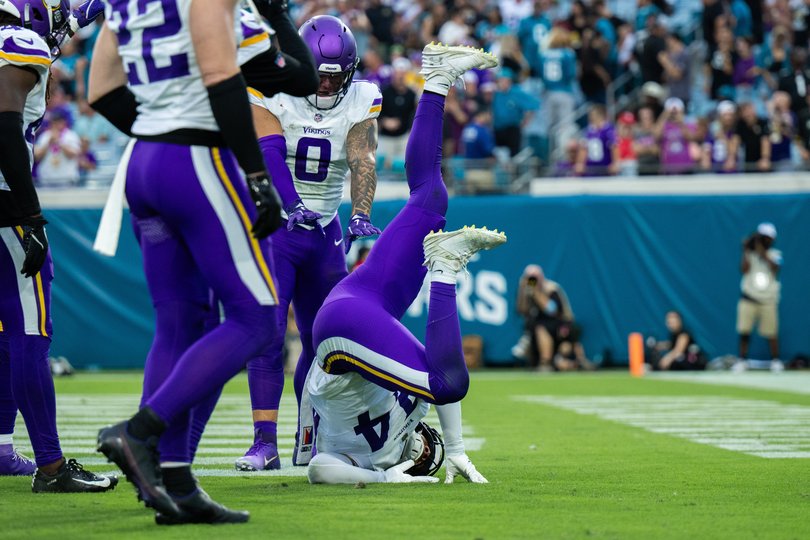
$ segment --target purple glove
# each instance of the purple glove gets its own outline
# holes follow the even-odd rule
[[[318,230],[323,234],[323,229],[318,220],[323,216],[319,213],[309,210],[303,203],[300,197],[284,208],[288,216],[287,230],[291,232],[296,225],[308,225],[312,226]]]
[[[72,10],[69,16],[69,24],[71,36],[80,29],[89,25],[99,16],[104,13],[104,4],[102,0],[87,0]]]
[[[351,218],[344,237],[345,253],[349,252],[353,241],[360,237],[364,237],[381,234],[381,230],[372,224],[368,215],[364,213],[357,213]]]

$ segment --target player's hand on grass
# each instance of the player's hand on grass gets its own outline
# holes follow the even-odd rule
[[[23,233],[23,247],[25,256],[21,270],[21,274],[28,278],[35,276],[40,271],[47,257],[49,243],[45,229],[47,221],[41,216],[27,218],[22,225]]]
[[[249,188],[251,197],[255,204],[258,215],[252,227],[252,232],[255,238],[262,239],[267,237],[282,225],[281,210],[281,203],[279,197],[266,172],[262,172],[248,177],[247,181]]]
[[[456,476],[460,475],[472,483],[488,483],[487,479],[479,472],[466,454],[462,454],[455,456],[448,456],[445,463],[446,469],[446,476],[445,483],[449,484],[453,483]]]
[[[324,232],[319,220],[322,216],[321,214],[308,209],[304,204],[301,199],[297,199],[288,205],[285,210],[288,217],[287,226],[287,231],[292,231],[296,225],[307,225],[312,226],[324,234]]]
[[[407,460],[399,464],[395,465],[384,471],[385,481],[387,483],[434,483],[439,481],[439,479],[431,476],[411,476],[404,471],[406,471],[415,465],[414,460]]]
[[[381,234],[381,230],[372,224],[368,215],[364,213],[356,213],[350,220],[344,239],[345,249],[345,253],[349,252],[353,241],[360,237],[364,237]]]

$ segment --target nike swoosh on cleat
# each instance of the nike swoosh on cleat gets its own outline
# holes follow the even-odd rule
[[[268,460],[265,456],[264,461],[264,466],[265,468],[271,463],[277,459],[278,459],[278,456],[274,456]]]
[[[339,246],[343,241],[343,239],[341,238],[334,242],[335,247],[336,246]]]
[[[104,478],[103,480],[91,481],[87,481],[74,478],[73,481],[79,483],[90,486],[99,487],[109,487],[111,483],[110,478]]]

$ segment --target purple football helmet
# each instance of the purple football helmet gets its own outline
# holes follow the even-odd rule
[[[66,25],[70,11],[70,5],[68,0],[0,0],[0,11],[8,13],[19,18],[22,27],[30,29],[47,40]],[[53,46],[50,40],[49,45]]]
[[[331,109],[337,106],[347,93],[359,61],[356,42],[351,30],[338,18],[326,15],[321,15],[312,18],[301,26],[299,33],[314,55],[315,61],[321,80],[318,92],[313,96],[306,97],[308,101],[318,109]]]

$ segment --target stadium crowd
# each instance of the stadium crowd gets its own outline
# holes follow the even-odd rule
[[[470,73],[448,98],[444,154],[474,160],[491,160],[531,148],[550,176],[681,174],[701,171],[728,172],[800,169],[810,160],[810,69],[807,57],[810,34],[810,7],[804,2],[785,0],[556,0],[450,0],[446,2],[389,0],[315,0],[290,4],[297,25],[318,14],[334,14],[351,27],[357,39],[361,63],[358,77],[378,83],[385,95],[380,124],[379,167],[403,168],[404,148],[421,85],[419,52],[423,43],[432,41],[480,46],[500,57],[503,68],[494,74],[482,71]],[[61,58],[55,63],[47,123],[53,119],[58,128],[40,130],[37,174],[40,185],[109,181],[126,140],[85,104],[88,66],[101,20],[64,46]]]

